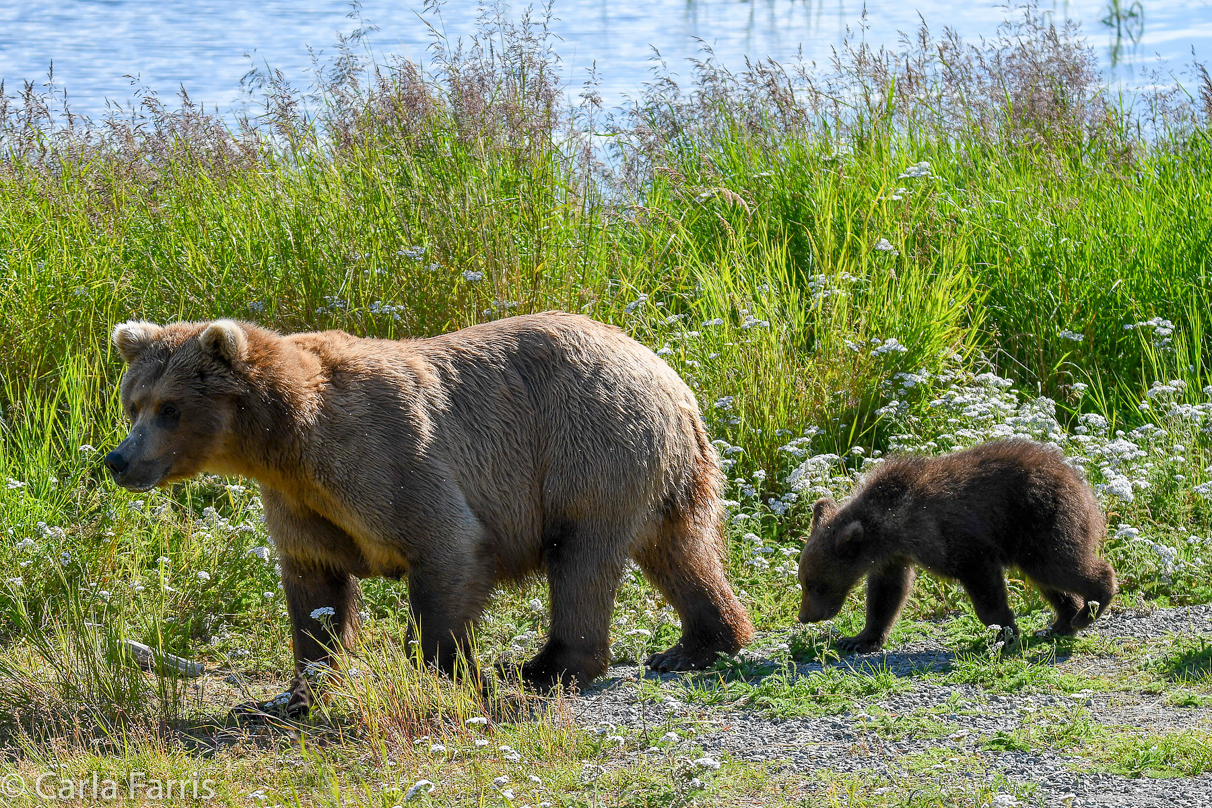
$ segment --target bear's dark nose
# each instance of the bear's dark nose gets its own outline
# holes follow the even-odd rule
[[[104,465],[109,469],[112,474],[118,475],[124,472],[128,467],[128,460],[115,450],[107,454],[103,460]]]

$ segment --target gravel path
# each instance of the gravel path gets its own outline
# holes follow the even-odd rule
[[[696,733],[680,743],[702,747],[707,754],[725,753],[735,759],[768,763],[798,772],[821,770],[876,773],[895,781],[907,774],[901,758],[935,749],[943,761],[947,750],[962,756],[938,765],[943,780],[980,782],[1000,773],[1013,782],[1036,785],[1041,796],[1024,805],[1136,808],[1212,806],[1212,774],[1176,779],[1133,779],[1092,771],[1080,754],[983,751],[980,742],[997,731],[1009,732],[1029,725],[1041,710],[1053,715],[1080,705],[1094,722],[1154,730],[1212,728],[1212,708],[1168,706],[1155,695],[1134,692],[998,695],[971,685],[945,686],[911,677],[911,690],[869,702],[841,715],[780,720],[766,717],[756,710],[686,704],[667,694],[641,703],[635,683],[636,667],[616,667],[577,702],[578,719],[591,727],[660,727],[670,720],[695,720]],[[1090,632],[1112,639],[1153,640],[1175,633],[1212,634],[1212,605],[1174,609],[1113,613],[1096,623]],[[847,657],[841,664],[858,667],[871,663],[902,675],[925,669],[945,670],[954,657],[941,646],[926,640],[876,654]],[[876,732],[872,725],[882,718],[908,715],[923,708],[942,708],[931,716],[936,737],[889,740],[890,732]],[[1113,675],[1122,658],[1086,654],[1056,664]],[[674,675],[648,674],[649,681],[668,682]],[[820,669],[820,665],[799,665],[800,674]]]

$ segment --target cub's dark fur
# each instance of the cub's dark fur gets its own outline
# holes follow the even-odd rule
[[[839,640],[839,649],[867,652],[880,649],[905,602],[918,567],[963,583],[983,624],[1009,627],[1017,633],[1014,614],[1008,606],[1003,569],[1015,566],[1042,591],[1057,612],[1051,633],[1068,635],[1091,624],[1108,605],[1116,591],[1115,571],[1097,555],[1106,522],[1090,487],[1057,451],[1027,439],[995,441],[942,457],[893,457],[867,475],[853,496],[841,508],[830,498],[816,501],[811,533],[800,558],[799,577],[803,590],[799,621],[806,623],[830,619],[839,612],[849,591],[861,577],[867,576],[867,621],[861,634]]]

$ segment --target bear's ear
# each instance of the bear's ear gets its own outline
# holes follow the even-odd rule
[[[837,503],[833,499],[825,497],[817,500],[813,506],[813,517],[810,530],[814,531],[822,524],[834,515],[838,509]]]
[[[206,351],[230,364],[234,364],[243,360],[247,346],[246,334],[239,324],[231,320],[224,319],[215,321],[208,325],[200,336],[201,345]]]
[[[146,348],[162,334],[162,328],[158,325],[146,321],[132,320],[115,327],[111,335],[112,343],[125,363],[130,364],[137,360]]]
[[[835,545],[839,553],[845,555],[856,555],[860,547],[864,531],[861,523],[855,519],[842,527],[836,532]]]

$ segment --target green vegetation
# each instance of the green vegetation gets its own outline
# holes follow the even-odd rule
[[[213,777],[220,803],[396,806],[420,778],[438,784],[419,804],[675,805],[750,800],[765,804],[884,805],[875,790],[914,805],[986,805],[993,794],[1018,788],[992,776],[940,786],[943,774],[980,770],[979,755],[923,756],[905,776],[786,773],[728,760],[707,772],[683,746],[643,757],[661,736],[619,728],[596,735],[571,717],[568,706],[502,693],[489,701],[420,670],[406,658],[406,592],[399,582],[365,582],[366,634],[321,715],[305,727],[234,727],[228,708],[279,692],[291,666],[286,612],[254,484],[212,477],[139,496],[118,492],[99,470],[99,456],[123,435],[116,389],[122,366],[106,345],[111,325],[129,319],[244,318],[284,330],[342,328],[358,334],[417,338],[517,313],[561,308],[616,323],[663,355],[695,388],[728,472],[730,573],[762,632],[787,632],[796,615],[795,561],[815,496],[846,494],[861,470],[887,450],[942,452],[1002,434],[1055,440],[1086,469],[1109,513],[1107,551],[1124,587],[1117,606],[1212,602],[1205,552],[1212,539],[1207,322],[1212,226],[1212,82],[1198,70],[1195,89],[1111,104],[1087,49],[1028,10],[980,50],[928,34],[894,55],[851,46],[828,71],[760,64],[738,75],[705,61],[685,88],[657,79],[632,108],[608,114],[591,97],[565,110],[564,83],[541,30],[493,23],[464,51],[439,48],[429,73],[406,61],[366,67],[352,38],[316,93],[303,96],[266,75],[263,111],[231,129],[186,103],[173,110],[150,98],[135,114],[92,127],[65,120],[33,93],[0,101],[0,460],[0,774],[56,769],[65,776]],[[923,576],[891,643],[942,637],[953,658],[909,675],[840,666],[831,638],[862,624],[861,591],[831,626],[798,629],[760,663],[745,657],[668,686],[636,685],[652,700],[675,693],[697,709],[739,707],[781,718],[838,714],[925,683],[971,686],[984,693],[1152,690],[1177,709],[1208,706],[1208,644],[1180,639],[1141,661],[1142,649],[1081,639],[996,649],[957,585]],[[983,741],[997,751],[1095,743],[1113,772],[1164,777],[1209,770],[1206,734],[1100,736],[1084,716],[1063,734],[1050,725]],[[633,663],[677,638],[676,616],[636,572],[623,582],[616,617],[615,660]],[[545,626],[544,586],[500,595],[478,634],[482,658],[522,660],[539,646]],[[128,638],[205,663],[212,671],[197,682],[140,673],[123,650]],[[938,740],[942,718],[870,716],[872,733]],[[1024,582],[1011,579],[1011,596],[1026,631],[1046,625],[1046,602]],[[1067,655],[1127,666],[1102,675],[1063,667]]]

